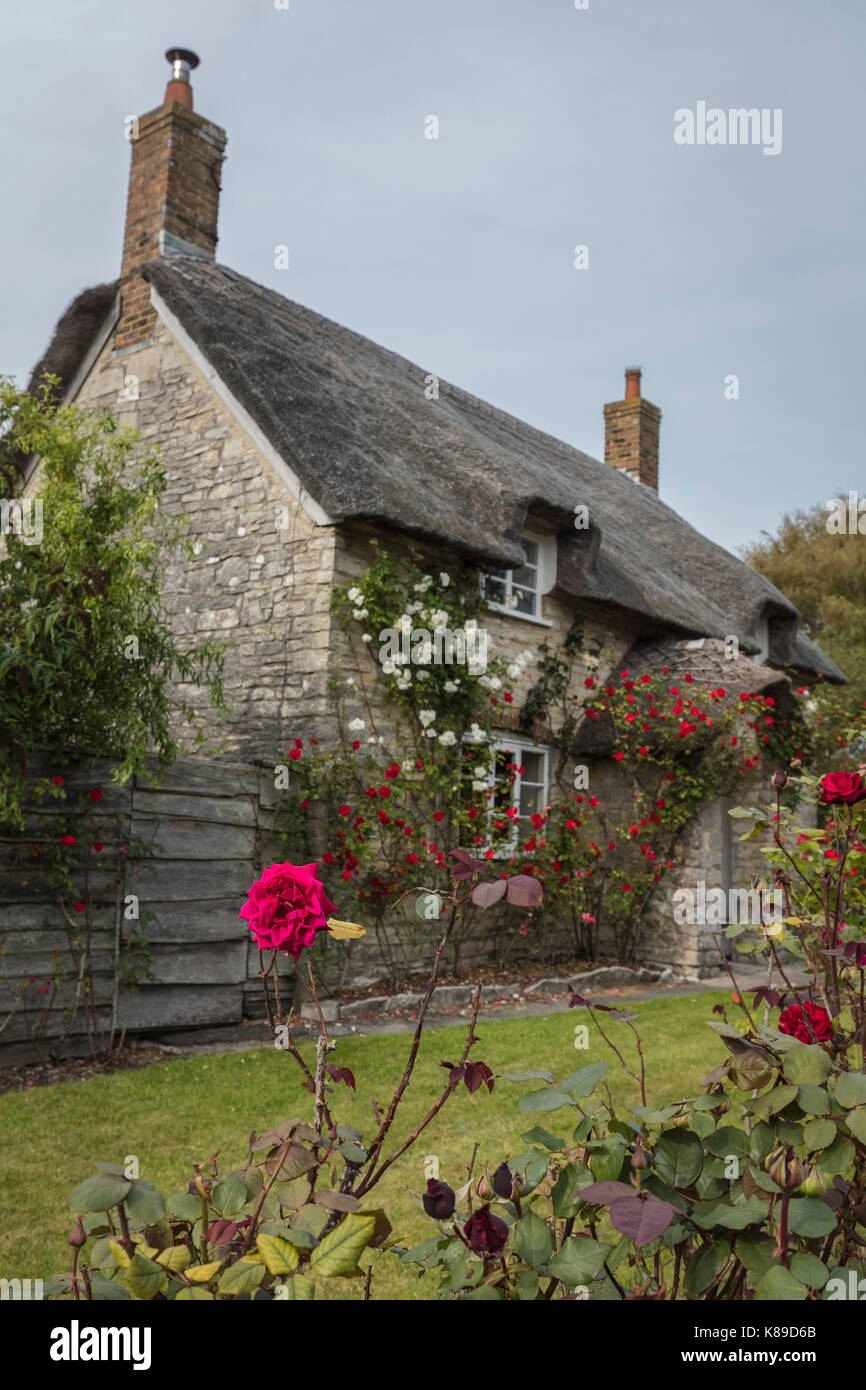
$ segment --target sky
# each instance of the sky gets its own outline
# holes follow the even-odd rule
[[[196,110],[227,129],[218,260],[392,349],[435,374],[601,459],[604,453],[603,403],[622,398],[624,367],[641,365],[644,395],[661,408],[660,495],[714,541],[733,550],[776,528],[783,513],[866,485],[863,461],[865,142],[866,3],[855,0],[577,0],[480,0],[113,0],[3,0],[0,12],[0,96],[7,205],[1,222],[0,371],[26,381],[68,302],[86,286],[114,279],[119,272],[129,159],[125,120],[160,105],[169,71],[162,53],[170,46],[192,47],[202,59],[193,77]],[[768,113],[764,144],[676,142],[701,101],[709,108],[755,107]],[[289,247],[288,269],[277,268],[277,246]]]

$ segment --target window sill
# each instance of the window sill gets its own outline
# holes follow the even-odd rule
[[[488,599],[488,609],[502,614],[506,616],[549,628],[553,626],[553,622],[538,616],[523,613]]]

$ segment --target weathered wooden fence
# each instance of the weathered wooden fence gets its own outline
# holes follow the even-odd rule
[[[36,1034],[43,1033],[42,1053],[61,1037],[74,1010],[76,1017],[62,1050],[73,1054],[87,1047],[88,1015],[106,1027],[114,1010],[118,1027],[132,1033],[236,1023],[263,1010],[258,956],[245,922],[237,914],[262,866],[281,856],[274,834],[278,812],[272,768],[185,759],[176,763],[154,790],[144,776],[121,788],[111,782],[111,764],[93,759],[70,770],[47,763],[31,769],[31,774],[63,773],[66,801],[48,801],[27,825],[36,838],[32,845],[4,841],[0,872],[0,1028],[0,1066],[33,1057]],[[83,912],[76,914],[74,902],[57,903],[37,853],[75,820],[69,809],[79,801],[88,808],[79,829],[81,862],[72,869]],[[115,987],[116,961],[122,969],[131,928],[140,928],[150,960],[148,972],[133,989]],[[87,941],[92,996],[85,1000],[75,971],[68,971],[70,943],[76,936]],[[45,1018],[45,995],[35,993],[57,974],[58,958],[67,960],[67,973]],[[99,857],[92,852],[92,842],[104,842]],[[89,801],[94,787],[102,793],[99,801]],[[127,921],[127,912],[138,910],[138,920]]]

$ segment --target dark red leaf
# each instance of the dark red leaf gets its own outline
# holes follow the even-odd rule
[[[474,1093],[482,1084],[486,1084],[491,1094],[494,1087],[494,1075],[486,1064],[479,1062],[470,1062],[465,1065],[465,1082],[470,1093]]]
[[[472,893],[472,902],[484,909],[496,903],[505,895],[507,884],[506,880],[500,879],[492,882],[485,882],[477,884]]]
[[[539,906],[543,899],[543,891],[541,883],[527,875],[517,875],[507,880],[506,898],[509,903],[526,908],[533,908]]]
[[[582,1200],[598,1205],[606,1205],[616,1200],[636,1195],[635,1189],[625,1183],[618,1181],[599,1181],[591,1184],[585,1188],[579,1190],[578,1195]]]
[[[637,1245],[647,1244],[665,1232],[677,1213],[670,1204],[648,1194],[641,1194],[621,1198],[610,1204],[609,1214],[612,1225]]]

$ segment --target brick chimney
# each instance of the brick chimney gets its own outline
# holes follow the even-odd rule
[[[661,414],[660,409],[641,396],[641,368],[626,368],[625,398],[605,405],[605,462],[626,473],[634,480],[658,491],[658,469],[659,435]]]
[[[227,139],[225,131],[194,112],[190,72],[200,61],[190,50],[175,48],[165,54],[173,69],[161,106],[134,121],[129,132],[132,150],[121,276],[121,311],[115,339],[116,352],[147,343],[151,337],[156,314],[150,304],[150,286],[138,272],[142,264],[157,257],[175,254],[198,255],[213,259],[217,242],[217,223],[223,153]]]

